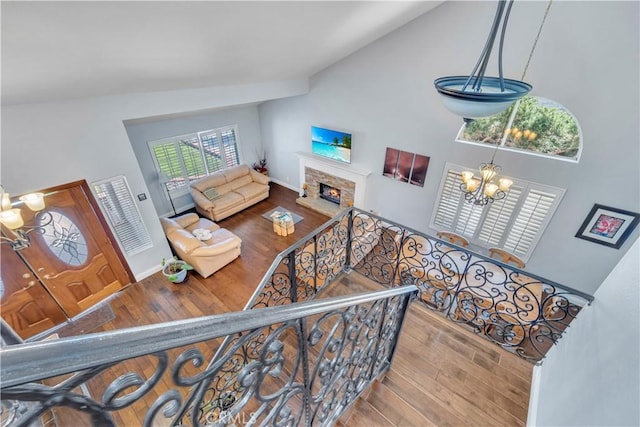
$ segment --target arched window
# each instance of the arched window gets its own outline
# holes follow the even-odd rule
[[[526,96],[504,112],[497,115],[475,120],[462,126],[456,139],[459,142],[477,143],[491,145],[498,145],[506,149],[531,153],[578,162],[582,148],[582,134],[576,119],[566,108],[554,101],[534,96]]]

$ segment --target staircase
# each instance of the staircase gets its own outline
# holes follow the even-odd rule
[[[404,426],[460,426],[465,425],[522,426],[526,425],[530,386],[533,365],[528,361],[503,349],[437,314],[419,304],[413,304],[408,311],[390,370],[374,383],[339,420],[336,425],[340,427]],[[355,272],[339,278],[317,297],[337,296],[360,292],[378,290],[381,285]]]
[[[244,311],[102,333],[44,343],[15,345],[2,350],[3,420],[7,426],[38,421],[51,408],[63,407],[80,424],[109,425],[159,425],[167,424],[224,425],[238,424],[273,425],[446,425],[525,425],[531,363],[542,359],[546,346],[556,341],[579,310],[592,297],[459,248],[353,208],[335,217],[278,256]],[[79,387],[88,385],[91,396],[80,393]]]

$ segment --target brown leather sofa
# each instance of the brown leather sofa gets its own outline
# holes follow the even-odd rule
[[[236,235],[205,218],[200,218],[196,213],[190,213],[172,219],[166,218],[159,218],[166,236],[179,258],[193,266],[200,275],[206,278],[237,258],[241,251],[241,239]],[[211,232],[211,238],[202,242],[192,234],[195,229],[204,229]]]
[[[246,165],[239,165],[200,179],[190,184],[190,192],[195,203],[197,212],[213,221],[219,221],[269,197],[269,178]]]

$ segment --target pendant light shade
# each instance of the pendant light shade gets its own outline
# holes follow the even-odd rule
[[[436,79],[434,83],[444,105],[451,112],[463,118],[474,119],[496,115],[505,110],[516,101],[531,91],[532,86],[524,82],[510,79],[502,79],[504,91],[500,89],[500,79],[495,77],[484,77],[480,93],[464,88],[469,76],[450,76]]]
[[[473,119],[491,116],[507,109],[510,105],[530,92],[533,86],[522,81],[503,78],[502,67],[502,53],[505,33],[510,12],[514,0],[500,0],[489,35],[483,50],[470,76],[450,76],[438,78],[434,82],[435,88],[440,95],[445,107],[455,114],[466,119]],[[485,77],[485,72],[497,33],[502,25],[500,40],[498,63],[499,77]]]

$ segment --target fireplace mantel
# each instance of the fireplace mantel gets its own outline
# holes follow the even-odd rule
[[[366,190],[367,177],[371,174],[371,171],[354,165],[340,162],[305,152],[297,152],[300,162],[300,183],[305,182],[305,168],[309,167],[337,177],[351,181],[355,183],[354,206],[364,208],[364,201]]]

